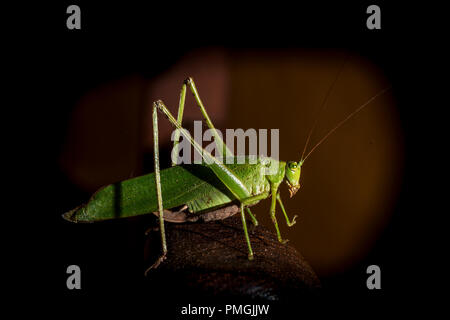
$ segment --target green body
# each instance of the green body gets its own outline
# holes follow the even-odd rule
[[[265,157],[251,158],[247,157],[243,159],[234,156],[215,129],[201,101],[192,78],[187,78],[183,84],[181,92],[177,120],[160,100],[153,103],[152,115],[154,148],[154,173],[109,185],[95,193],[88,203],[64,214],[65,219],[72,222],[91,222],[128,217],[157,212],[161,237],[162,254],[154,264],[146,270],[154,269],[166,258],[167,250],[164,222],[164,211],[186,205],[190,212],[199,214],[219,211],[234,202],[240,206],[240,212],[243,229],[248,248],[248,258],[252,261],[253,255],[244,210],[244,208],[256,226],[258,222],[248,207],[271,195],[270,214],[276,230],[279,242],[283,242],[275,215],[275,206],[278,201],[289,227],[294,225],[296,216],[290,221],[282,203],[278,188],[283,180],[287,182],[291,196],[298,191],[302,161],[298,162],[293,161],[285,162]],[[162,112],[176,129],[173,154],[177,155],[180,133],[202,157],[204,164],[176,166],[172,158],[172,169],[159,170],[158,111]],[[234,160],[223,163],[201,147],[181,125],[183,116],[186,87],[189,87],[201,111],[206,123],[212,132],[219,153]]]
[[[225,144],[212,123],[200,98],[192,78],[187,78],[181,88],[177,120],[160,99],[153,103],[152,114],[154,149],[154,173],[131,179],[107,186],[94,194],[88,203],[64,214],[64,218],[72,222],[90,222],[135,216],[156,212],[158,213],[162,248],[162,254],[154,264],[148,268],[146,272],[156,267],[166,258],[167,250],[164,223],[164,211],[186,205],[191,213],[200,214],[216,210],[234,203],[240,205],[240,212],[243,229],[248,248],[248,259],[253,260],[253,253],[248,232],[244,208],[256,226],[258,222],[248,207],[271,195],[270,215],[277,234],[278,241],[285,243],[281,236],[276,217],[276,202],[280,206],[289,227],[294,225],[296,216],[290,221],[282,202],[279,190],[281,182],[286,180],[291,198],[299,189],[301,168],[307,157],[335,130],[387,89],[383,90],[353,112],[326,135],[303,158],[312,130],[311,129],[300,161],[291,161],[285,162],[265,157],[258,157],[256,163],[247,160],[242,164],[238,161],[222,163],[199,145],[182,126],[186,89],[189,87],[208,127],[212,132],[218,150],[221,155],[234,156]],[[178,155],[178,146],[181,133],[201,156],[205,164],[176,166],[172,158],[172,168],[160,170],[159,161],[158,122],[158,111],[162,112],[176,129],[173,154]]]
[[[207,165],[178,165],[161,171],[162,200],[164,209],[170,209],[184,205],[188,206],[190,212],[199,213],[223,207],[237,200],[236,198]],[[145,175],[106,186],[95,193],[91,198],[88,203],[65,214],[65,218],[73,222],[90,222],[135,216],[158,211],[158,207],[154,173]],[[265,175],[266,169],[269,165],[280,164],[278,172],[280,176],[284,176],[285,163],[269,158],[258,158],[257,164],[249,164],[247,160],[245,164],[227,164],[227,166],[243,183],[252,196],[270,192],[270,182],[277,179],[278,174],[269,176]]]

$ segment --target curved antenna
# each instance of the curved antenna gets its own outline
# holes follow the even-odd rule
[[[365,103],[359,107],[354,111],[347,116],[346,118],[341,121],[323,137],[309,152],[301,162],[302,163],[306,160],[317,147],[327,139],[330,135],[347,121],[369,104],[379,96],[383,94],[392,87],[389,86],[379,92],[372,97]]]
[[[327,102],[330,94],[336,83],[350,55],[349,53],[348,53],[339,69],[338,73],[337,73],[335,78],[329,88],[325,96],[319,111],[317,115],[314,123],[310,130],[302,153],[300,162],[302,163],[304,161],[303,157],[307,148],[309,142],[313,132],[314,131],[316,127],[321,114],[325,108]]]

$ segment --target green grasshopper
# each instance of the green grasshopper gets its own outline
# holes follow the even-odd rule
[[[232,155],[213,125],[200,98],[193,79],[189,78],[184,81],[181,89],[177,120],[160,100],[153,103],[152,115],[154,142],[154,173],[119,182],[105,187],[97,191],[87,203],[64,214],[65,219],[72,222],[91,222],[136,216],[151,213],[158,215],[162,249],[162,254],[148,270],[156,267],[167,257],[167,246],[164,225],[164,220],[175,222],[194,221],[201,217],[206,221],[226,218],[240,211],[245,238],[248,248],[248,259],[252,260],[254,255],[248,233],[245,211],[255,225],[259,224],[249,207],[271,196],[270,214],[279,242],[286,243],[281,236],[276,216],[276,204],[278,203],[284,215],[287,225],[291,228],[296,222],[296,215],[290,220],[281,199],[279,188],[283,181],[287,183],[291,198],[299,190],[302,165],[316,147],[320,144],[335,130],[386,90],[381,91],[353,112],[326,135],[303,158],[312,130],[311,128],[301,159],[297,161],[282,161],[258,155],[256,163],[232,164],[227,160],[226,165],[201,147],[181,126],[182,122],[187,86],[191,91],[207,125],[211,129],[218,150],[222,150],[225,155]],[[205,162],[195,165],[175,165],[173,158],[171,168],[160,170],[158,132],[158,111],[162,112],[176,129],[173,155],[177,153],[181,133],[201,156]],[[278,169],[270,174],[266,174],[268,167]],[[168,210],[181,207],[181,211],[170,211]]]

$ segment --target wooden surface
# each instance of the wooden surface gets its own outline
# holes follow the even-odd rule
[[[225,220],[202,223],[186,223],[182,224],[166,223],[166,232],[169,253],[166,260],[156,269],[149,272],[143,289],[152,295],[165,299],[175,299],[183,297],[183,299],[217,301],[223,298],[240,300],[247,299],[262,301],[295,301],[300,297],[315,295],[319,292],[320,282],[312,269],[302,256],[289,244],[284,245],[278,242],[274,233],[261,226],[254,227],[251,222],[247,222],[255,258],[252,262],[247,259],[247,247],[242,229],[240,215],[238,214]],[[160,251],[160,239],[159,230],[155,229],[149,233],[145,247],[145,268],[152,264],[156,259]]]

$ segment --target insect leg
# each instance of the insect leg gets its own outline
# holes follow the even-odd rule
[[[159,162],[159,153],[158,130],[157,108],[154,104],[153,109],[152,117],[153,123],[153,127],[154,149],[154,161],[155,179],[157,195],[159,216],[160,229],[162,248],[162,255],[158,258],[156,262],[145,271],[145,276],[149,270],[158,267],[161,262],[166,258],[167,251],[167,247],[165,233],[163,211],[162,197],[161,184]]]
[[[184,82],[181,89],[177,118],[177,122],[181,127],[183,116],[185,103],[186,89],[186,85]],[[171,156],[172,162],[172,166],[176,166],[176,161],[174,161],[178,156],[178,147],[180,136],[180,132],[181,131],[177,130],[175,131],[174,142],[172,152],[172,158]]]
[[[297,215],[294,215],[293,219],[292,217],[292,221],[290,221],[288,216],[286,212],[283,204],[281,198],[280,193],[278,192],[276,197],[279,204],[282,210],[286,220],[288,226],[290,227],[294,225],[295,225],[296,221]]]
[[[265,192],[258,195],[252,196],[242,200],[241,201],[244,205],[248,205],[253,204],[259,201],[267,198],[269,194],[268,192]],[[252,213],[248,207],[246,207],[247,212],[248,212],[251,219],[252,219],[252,223],[256,226],[258,225],[258,222],[256,218]]]
[[[247,227],[244,210],[244,205],[245,204],[241,203],[241,210],[240,210],[243,227],[246,241],[247,242],[248,250],[248,258],[249,260],[253,260],[253,253],[250,240],[249,237]]]
[[[208,127],[211,129],[217,146],[220,151],[224,156],[229,157],[233,156],[233,154],[226,145],[220,135],[218,135],[216,130],[212,122],[209,117],[197,91],[194,80],[190,77],[189,76],[184,82],[190,89],[195,98],[196,102],[200,109]]]
[[[258,222],[255,215],[254,216],[248,207],[246,209],[251,219],[253,224],[255,225],[253,226],[258,226]]]
[[[154,102],[154,106],[163,112],[172,125],[179,129],[181,133],[185,138],[189,140],[191,144],[197,152],[201,155],[203,159],[209,166],[209,167],[237,199],[242,202],[245,199],[251,197],[251,194],[241,180],[232,172],[228,169],[226,165],[222,163],[210,153],[202,148],[193,138],[189,133],[189,132],[181,127],[167,108],[161,100]]]
[[[271,218],[273,223],[274,223],[277,235],[278,241],[282,243],[285,243],[289,240],[283,240],[279,229],[276,217],[276,205],[278,185],[274,185],[273,184],[271,193],[272,195],[270,211]]]

